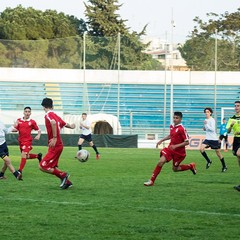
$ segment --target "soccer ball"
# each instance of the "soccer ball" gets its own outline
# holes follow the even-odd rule
[[[76,158],[81,162],[86,162],[90,156],[90,154],[87,150],[83,149],[81,150],[79,150],[76,155]]]

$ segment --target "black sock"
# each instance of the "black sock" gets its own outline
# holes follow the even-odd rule
[[[4,175],[4,173],[2,172],[0,172],[0,177],[3,177]]]
[[[16,171],[12,174],[17,178],[18,177],[19,173],[20,172]]]
[[[92,147],[96,153],[96,154],[100,154],[99,153],[96,146],[94,144]]]
[[[222,167],[225,168],[226,166],[224,159],[223,157],[221,160],[220,158],[221,164],[222,162]]]
[[[206,160],[209,164],[211,161],[207,155],[205,151],[200,153],[202,154],[202,155]]]
[[[82,145],[78,145],[78,149],[81,150],[82,149]]]

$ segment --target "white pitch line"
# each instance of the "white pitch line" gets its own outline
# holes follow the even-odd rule
[[[42,200],[36,199],[38,200],[33,199],[19,198],[5,198],[0,196],[0,200],[1,199],[12,201],[16,201],[29,202],[50,203],[56,204],[69,205],[79,205],[84,206],[91,205],[91,203],[86,203],[76,202],[72,202],[60,201],[62,202],[56,201],[46,200]]]
[[[169,212],[182,213],[186,213],[198,215],[205,215],[220,216],[233,217],[240,218],[240,214],[225,213],[217,212],[198,211],[188,210],[184,210],[169,208],[171,209],[165,208],[152,208],[142,207],[128,206],[128,207],[133,209],[155,211]],[[68,205],[87,206],[91,205],[96,206],[97,206],[96,203],[88,203],[74,202],[60,201],[42,200],[36,199],[38,200],[33,199],[19,198],[7,198],[0,196],[0,199],[12,201],[32,202],[56,204]],[[106,205],[106,207],[113,207],[115,208],[117,206],[113,205]]]
[[[138,207],[138,209],[147,210],[162,211],[169,212],[186,213],[194,214],[199,215],[205,215],[222,216],[235,217],[240,218],[240,214],[225,213],[217,212],[198,211],[188,210],[184,210],[169,208],[171,209],[159,208],[152,208]]]

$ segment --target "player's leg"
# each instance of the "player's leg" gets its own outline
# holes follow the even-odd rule
[[[239,167],[240,165],[240,139],[239,141],[239,145],[235,143],[237,142],[236,141],[234,138],[233,147],[233,151],[234,155],[236,155],[238,161]],[[236,185],[238,186],[234,186],[234,190],[235,189],[239,191],[240,191],[240,185]]]
[[[227,134],[224,138],[225,142],[225,150],[227,153],[229,144],[228,140],[228,136]]]
[[[28,152],[24,151],[23,149],[21,153],[21,158],[19,167],[18,172],[19,170],[22,174],[22,172],[26,164]]]
[[[100,159],[100,152],[99,154],[98,150],[96,146],[93,142],[94,141],[90,141],[89,144],[94,150],[96,154],[96,158],[97,160]]]
[[[2,156],[2,158],[7,167],[17,179],[18,180],[22,180],[22,177],[21,172],[17,171],[16,171],[11,162],[10,158],[6,155],[4,156]]]
[[[61,181],[60,187],[63,187],[66,182],[67,184],[67,181],[70,175],[66,172],[59,169],[58,168],[58,162],[63,149],[63,146],[59,146],[61,147],[49,148],[47,153],[43,158],[39,165],[40,170],[46,173],[54,175],[60,179]]]
[[[82,149],[82,145],[84,141],[84,138],[80,137],[78,141],[78,150],[81,150]]]
[[[39,163],[42,159],[42,153],[38,153],[38,154],[31,153],[32,147],[31,143],[32,145],[32,143],[29,142],[27,146],[28,152],[26,158],[27,156],[27,160],[30,159],[38,159]]]
[[[185,155],[184,157],[182,156],[178,156],[174,155],[173,160],[173,164],[172,168],[174,172],[182,171],[191,170],[194,175],[197,173],[196,166],[197,165],[193,162],[189,164],[181,164],[182,162],[185,158]]]
[[[203,140],[205,141],[202,143],[200,147],[200,151],[202,155],[205,159],[207,161],[206,168],[207,170],[209,168],[212,162],[209,158],[205,150],[207,150],[205,149],[209,147],[209,145],[207,143],[207,140]],[[205,142],[206,142],[206,144],[204,143]]]
[[[224,158],[222,154],[221,153],[220,148],[216,149],[215,150],[216,154],[221,162],[222,166],[222,172],[228,171],[227,170],[227,166],[226,166]]]
[[[20,172],[16,171],[12,164],[10,159],[8,155],[9,155],[8,147],[7,146],[6,142],[1,145],[0,146],[0,157],[3,159],[4,163],[3,167],[2,168],[3,176],[7,168],[8,168],[18,180],[22,180],[22,176]]]
[[[7,164],[6,166],[5,160],[4,162],[0,173],[0,180],[5,179],[7,178],[4,176],[4,175],[7,168]]]
[[[153,186],[155,181],[157,177],[160,173],[164,164],[172,159],[172,158],[167,148],[164,148],[160,153],[160,158],[155,168],[154,169],[154,170],[150,179],[146,182],[144,182],[144,186]]]

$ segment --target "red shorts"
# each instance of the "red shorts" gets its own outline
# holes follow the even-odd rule
[[[183,155],[180,155],[168,148],[163,148],[160,152],[160,158],[163,154],[163,157],[164,155],[167,161],[168,162],[172,160],[173,160],[173,166],[177,167],[178,166],[179,166],[181,162],[185,159],[186,155],[187,154]]]
[[[32,149],[32,142],[21,142],[19,143],[20,145],[20,151],[23,152],[29,153]]]
[[[49,146],[47,154],[44,156],[40,163],[40,165],[43,169],[50,170],[52,168],[58,167],[58,162],[61,154],[63,150],[63,145],[59,145],[61,146],[55,146],[54,148],[50,148]]]

